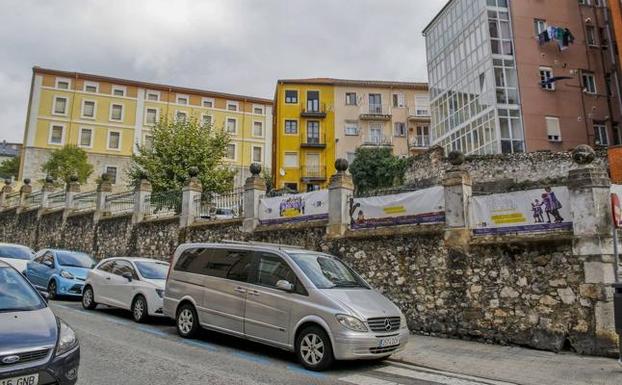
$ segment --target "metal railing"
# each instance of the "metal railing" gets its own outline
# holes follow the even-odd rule
[[[410,107],[409,110],[409,116],[414,117],[430,117],[431,115],[429,107]]]
[[[97,194],[95,190],[90,192],[79,193],[74,195],[73,200],[74,209],[79,210],[91,210],[96,208],[96,196]]]
[[[413,148],[426,148],[430,146],[430,139],[429,135],[419,135],[412,137],[410,140],[410,147]]]
[[[7,195],[5,199],[5,206],[8,207],[15,207],[19,205],[20,201],[20,192],[18,191],[19,192],[14,192]]]
[[[196,199],[194,203],[195,209],[195,216],[200,219],[209,219],[213,220],[220,219],[232,219],[242,217],[244,208],[244,188],[237,188],[229,192],[220,194],[208,192],[206,192]]]
[[[28,194],[25,199],[24,205],[27,207],[35,207],[41,205],[42,199],[42,192],[40,191],[36,191],[38,192],[33,192]]]
[[[303,178],[318,179],[326,178],[326,166],[318,165],[303,165],[301,168],[301,173]]]
[[[326,114],[327,109],[325,103],[320,103],[319,100],[308,100],[306,104],[302,108],[301,114],[316,114],[321,115]]]
[[[322,132],[316,133],[306,132],[306,135],[303,134],[301,138],[301,146],[312,146],[310,147],[319,146],[325,146],[327,142],[326,139],[326,132]]]
[[[393,144],[393,137],[391,136],[386,135],[382,134],[383,135],[368,135],[370,136],[364,138],[363,145],[380,146],[389,146]]]
[[[129,191],[120,193],[108,195],[105,200],[105,210],[112,214],[117,214],[133,212],[135,204],[135,195],[133,191]]]
[[[369,104],[365,105],[362,105],[360,111],[361,115],[391,115],[391,109],[389,105],[387,104]]]
[[[146,215],[151,216],[160,217],[180,215],[182,208],[182,191],[164,191],[162,192],[153,192],[145,197],[145,205]]]
[[[60,192],[50,193],[48,196],[47,203],[47,207],[50,208],[56,208],[61,207],[65,205],[65,195],[66,195],[65,191],[58,191]]]

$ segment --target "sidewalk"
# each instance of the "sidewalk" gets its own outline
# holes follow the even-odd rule
[[[493,345],[460,340],[421,336],[412,336],[408,345],[404,351],[391,357],[395,361],[447,371],[526,385],[622,385],[622,367],[618,365],[617,360],[608,358],[579,356],[571,353],[553,353],[516,347]]]

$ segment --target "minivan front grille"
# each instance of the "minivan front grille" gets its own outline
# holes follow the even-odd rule
[[[399,347],[399,345],[394,345],[396,346],[382,347],[370,348],[370,353],[375,354],[380,354],[392,352],[398,349]]]
[[[42,349],[38,350],[13,354],[7,354],[0,356],[0,367],[9,367],[7,366],[22,364],[34,361],[42,360],[42,359],[46,358],[50,351],[50,349]],[[8,358],[7,362],[4,360]],[[20,359],[13,358],[15,357]]]
[[[371,318],[366,321],[370,329],[375,332],[389,332],[398,330],[400,327],[400,317],[384,317],[380,318]]]

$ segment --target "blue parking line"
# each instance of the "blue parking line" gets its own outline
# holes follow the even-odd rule
[[[145,332],[160,336],[167,337],[170,335],[167,333],[152,327],[144,326],[138,326],[137,329]]]
[[[314,377],[319,379],[320,378],[326,378],[327,376],[321,373],[316,372],[307,370],[303,367],[297,365],[291,364],[287,365],[288,370],[302,375]]]
[[[244,360],[250,361],[257,364],[264,365],[268,365],[272,362],[268,359],[266,359],[256,355],[250,353],[244,352],[235,352],[231,354],[233,355]]]
[[[212,344],[204,342],[184,339],[179,342],[186,344],[187,345],[188,345],[205,349],[209,351],[214,352],[218,351],[218,349]]]

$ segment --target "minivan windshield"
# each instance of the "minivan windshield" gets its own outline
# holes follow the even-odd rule
[[[146,262],[143,261],[139,262],[134,262],[142,277],[146,279],[165,280],[168,272],[169,264],[164,262]]]
[[[5,312],[24,311],[37,310],[46,307],[45,303],[38,294],[26,281],[22,275],[12,268],[8,267],[0,267],[0,313]]]
[[[33,256],[33,252],[29,249],[25,247],[4,245],[0,245],[0,258],[4,258],[26,260],[31,260]]]
[[[294,261],[318,289],[347,288],[362,288],[369,289],[369,287],[355,272],[337,258],[322,254],[293,252],[289,254]]]
[[[58,262],[61,266],[72,267],[90,268],[94,266],[94,262],[89,255],[82,253],[62,251],[58,251],[56,254]]]

